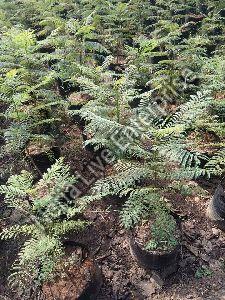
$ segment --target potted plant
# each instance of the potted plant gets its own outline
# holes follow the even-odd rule
[[[36,184],[33,183],[34,179],[30,172],[22,171],[20,175],[15,175],[11,176],[6,184],[0,187],[0,192],[5,194],[5,200],[8,206],[13,207],[19,218],[18,223],[4,228],[0,235],[1,239],[6,239],[16,238],[23,243],[17,258],[13,266],[13,271],[8,280],[21,299],[28,299],[43,292],[44,288],[48,282],[53,282],[61,278],[67,269],[74,268],[73,273],[78,276],[85,271],[91,275],[86,279],[83,276],[82,287],[78,292],[82,295],[88,288],[93,278],[96,287],[97,283],[100,284],[100,280],[97,276],[96,266],[93,260],[88,258],[89,263],[83,259],[83,250],[78,244],[73,244],[72,247],[66,241],[67,233],[81,230],[89,223],[81,218],[82,209],[72,198],[68,196],[71,187],[76,181],[76,177],[69,175],[69,167],[64,164],[61,157],[43,176]]]
[[[42,290],[44,295],[46,299],[51,300],[59,299],[62,300],[64,299],[69,300],[77,299],[82,300],[89,300],[95,299],[98,293],[101,286],[102,280],[102,275],[100,270],[93,259],[89,257],[87,252],[83,251],[78,247],[76,242],[66,242],[65,245],[66,256],[61,261],[58,265],[56,271],[56,275],[53,281],[49,281],[44,284]]]
[[[91,100],[91,99],[90,95],[86,93],[74,92],[73,94],[72,92],[68,98],[69,103],[68,108],[69,111],[72,116],[73,121],[78,124],[82,129],[85,125],[85,121],[81,118],[79,114],[79,110],[87,103]]]
[[[53,163],[60,157],[60,148],[55,145],[55,142],[53,138],[46,136],[38,136],[31,139],[26,146],[25,152],[26,156],[32,164],[37,171],[42,174],[42,173],[46,172],[48,168],[50,168]]]
[[[5,127],[3,131],[5,144],[1,152],[3,156],[13,156],[18,160],[22,160],[25,152],[29,153],[29,147],[33,148],[34,141],[42,139],[44,140],[51,139],[56,136],[58,126],[65,114],[66,110],[66,106],[65,102],[56,90],[56,73],[48,67],[48,60],[45,55],[38,52],[38,43],[35,34],[32,30],[24,30],[20,28],[10,26],[10,29],[5,29],[2,35],[2,39],[0,56],[3,64],[8,66],[1,72],[0,88],[1,100],[5,105],[2,115],[6,121]],[[48,170],[45,167],[44,171]]]
[[[91,99],[90,95],[83,93],[73,92],[75,93],[70,94],[69,98],[68,96],[69,104],[69,109],[74,110],[78,110],[90,100],[92,100]]]
[[[170,275],[177,270],[177,265],[179,257],[179,236],[175,219],[171,215],[168,209],[162,201],[152,210],[152,214],[149,216],[148,220],[143,221],[135,226],[131,233],[130,242],[131,250],[133,255],[137,260],[140,265],[145,268],[151,270],[155,270],[159,271],[162,276],[166,277]]]

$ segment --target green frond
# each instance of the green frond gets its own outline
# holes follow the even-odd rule
[[[73,232],[78,232],[84,229],[89,223],[90,222],[78,220],[63,220],[65,221],[53,223],[55,224],[54,225],[49,231],[52,235],[57,236],[62,236],[67,234],[68,233]]]
[[[222,175],[224,173],[225,169],[225,149],[222,149],[216,153],[209,160],[205,166],[205,168],[210,174],[215,175]]]
[[[0,233],[0,238],[4,240],[14,239],[18,236],[22,234],[28,236],[32,235],[35,236],[36,230],[34,225],[15,225],[8,228],[7,227],[3,229]]]
[[[161,198],[160,194],[157,193],[157,189],[156,188],[146,187],[147,188],[142,188],[134,190],[130,193],[129,197],[125,203],[122,210],[121,215],[121,221],[125,228],[129,229],[133,227],[137,224],[142,220],[148,217],[149,213],[150,210],[155,206],[159,205],[160,200]]]
[[[108,195],[119,195],[129,188],[131,188],[135,187],[138,182],[143,178],[144,178],[148,175],[149,171],[148,169],[143,166],[139,165],[139,164],[127,162],[125,160],[124,164],[123,162],[119,162],[119,163],[115,168],[122,168],[124,169],[119,172],[118,172],[114,175],[106,177],[105,179],[101,179],[97,181],[92,189],[92,193],[95,195],[99,195],[102,197],[104,197]]]

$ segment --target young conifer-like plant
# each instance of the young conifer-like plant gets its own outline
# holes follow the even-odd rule
[[[0,187],[0,192],[5,195],[5,202],[19,217],[19,222],[3,229],[0,236],[3,240],[15,239],[24,241],[17,258],[12,268],[12,273],[8,279],[13,288],[20,294],[23,299],[30,299],[34,293],[38,293],[43,283],[54,279],[56,268],[65,255],[63,243],[63,237],[70,232],[78,231],[84,228],[87,223],[78,218],[78,214],[82,211],[73,201],[69,196],[69,190],[76,181],[75,177],[70,175],[68,166],[64,164],[63,160],[61,157],[43,176],[35,185],[33,175],[23,170],[21,174],[11,176],[6,184]],[[73,214],[69,211],[73,208]]]

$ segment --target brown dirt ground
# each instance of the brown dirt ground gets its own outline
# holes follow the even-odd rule
[[[102,271],[104,278],[103,284],[97,300],[120,300],[124,299],[137,300],[145,299],[160,300],[225,300],[225,233],[216,228],[205,216],[206,209],[217,182],[198,182],[204,189],[204,193],[186,197],[171,194],[167,195],[172,205],[173,212],[179,222],[182,235],[182,251],[178,271],[168,279],[162,288],[152,278],[152,273],[140,267],[130,253],[128,233],[121,226],[119,218],[119,212],[124,201],[115,197],[98,203],[94,203],[85,216],[92,221],[92,225],[73,239],[88,246],[90,253],[95,259]],[[80,131],[75,127],[65,128],[65,133],[69,139],[65,141],[63,153],[73,170],[84,172],[85,176],[89,176],[84,167],[94,157],[92,153],[85,151],[81,148]],[[16,255],[18,246],[15,242],[6,243],[0,242],[0,299],[17,299],[12,297],[6,283],[6,278],[9,273],[9,269]],[[203,265],[210,271],[210,275],[205,274],[202,278],[196,278],[195,273]],[[0,205],[0,214],[8,215],[16,223],[16,216],[10,215],[10,211],[6,210],[1,200]],[[86,192],[88,188],[84,186],[82,191]]]
[[[85,244],[88,244],[99,265],[102,269],[105,278],[104,283],[97,300],[124,299],[183,300],[190,299],[201,300],[199,299],[216,300],[221,300],[225,299],[224,267],[225,247],[225,234],[216,228],[205,217],[205,207],[209,199],[202,199],[198,201],[199,207],[195,210],[191,204],[195,204],[196,199],[188,199],[182,203],[183,207],[187,209],[188,218],[182,222],[181,227],[183,236],[182,241],[183,246],[178,271],[167,280],[165,286],[161,287],[156,284],[152,279],[151,273],[139,267],[136,261],[130,253],[128,236],[124,229],[120,226],[118,216],[118,211],[121,207],[121,199],[112,199],[102,203],[96,204],[88,217],[95,221],[93,224],[81,238]],[[202,266],[206,266],[211,272],[210,276],[204,276],[198,279],[195,277],[196,271]],[[104,212],[110,203],[112,211]]]

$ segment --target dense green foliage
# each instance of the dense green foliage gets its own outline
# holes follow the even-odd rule
[[[0,88],[2,131],[1,158],[7,163],[1,173],[3,181],[19,161],[27,162],[27,150],[31,144],[62,144],[65,137],[60,130],[72,120],[80,118],[84,124],[85,146],[93,146],[95,150],[108,149],[114,159],[110,175],[98,180],[86,195],[75,201],[61,201],[62,195],[68,192],[67,186],[75,183],[75,178],[71,176],[60,158],[35,185],[33,175],[25,170],[19,175],[12,175],[0,190],[5,196],[6,203],[26,216],[25,221],[3,230],[1,237],[10,238],[23,234],[28,236],[14,268],[20,273],[29,269],[28,277],[21,277],[21,289],[35,281],[41,283],[50,278],[55,265],[63,254],[62,237],[67,231],[83,228],[84,224],[75,217],[95,201],[115,195],[125,199],[120,219],[127,230],[152,217],[156,221],[151,229],[152,239],[146,247],[150,250],[159,249],[167,250],[176,245],[175,234],[175,222],[167,206],[166,193],[193,180],[225,175],[225,8],[224,1],[175,0],[171,1],[159,0],[111,0],[76,0],[41,0],[0,0],[0,65]],[[71,100],[75,94],[75,102]],[[77,101],[83,97],[85,101]]]
[[[32,294],[33,290],[39,287],[44,282],[51,279],[54,274],[54,271],[63,255],[64,251],[62,241],[62,236],[67,234],[67,232],[80,230],[85,227],[86,222],[81,220],[76,216],[82,211],[78,206],[75,210],[73,200],[64,196],[70,186],[76,182],[75,177],[69,175],[69,168],[64,164],[61,158],[50,168],[36,184],[33,184],[33,175],[23,170],[20,175],[12,175],[8,180],[6,184],[0,187],[0,192],[4,194],[7,205],[15,210],[20,217],[20,223],[4,228],[1,234],[1,238],[5,240],[15,238],[24,235],[28,237],[20,251],[18,258],[13,267],[14,272],[10,277],[13,286],[16,287],[24,298]],[[73,206],[73,214],[71,212]]]

